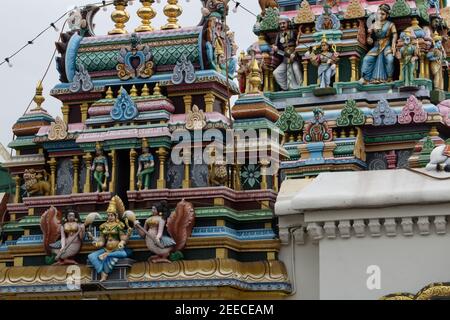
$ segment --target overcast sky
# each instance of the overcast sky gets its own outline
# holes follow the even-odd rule
[[[59,34],[51,29],[12,60],[13,67],[9,68],[6,63],[0,66],[1,110],[0,142],[6,146],[12,139],[12,126],[18,118],[22,115],[34,93],[37,81],[41,78],[49,62],[54,49],[54,44]],[[96,0],[48,0],[28,1],[2,1],[2,19],[0,19],[0,61],[22,46],[37,35],[37,34],[72,6],[99,2]],[[256,18],[240,8],[236,14],[231,11],[227,21],[231,29],[236,32],[236,39],[240,50],[245,49],[256,40],[256,36],[251,32]],[[55,65],[53,61],[49,73],[44,82],[44,92],[47,99],[42,106],[54,117],[61,114],[61,105],[59,101],[47,95],[51,88],[59,82]],[[184,11],[179,20],[181,26],[190,26],[197,25],[201,17],[201,5],[200,0],[179,0]],[[103,35],[113,28],[113,22],[109,19],[113,7],[109,7],[107,12],[100,10],[96,17],[96,35]],[[139,1],[134,1],[133,5],[127,8],[131,18],[127,25],[127,30],[130,32],[140,24],[136,12],[141,5]],[[154,7],[159,15],[152,21],[153,26],[159,28],[167,21],[163,13],[163,8],[167,1],[162,0],[160,4],[155,3]],[[260,11],[257,0],[240,0],[248,9],[256,14]],[[62,21],[57,26],[62,27]]]

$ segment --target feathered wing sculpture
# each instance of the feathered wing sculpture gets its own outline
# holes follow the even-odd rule
[[[192,203],[183,200],[177,204],[175,211],[167,220],[167,229],[173,239],[176,243],[175,248],[172,250],[175,251],[182,250],[186,245],[187,240],[190,236],[195,222],[195,211]]]
[[[60,239],[61,235],[61,227],[62,213],[52,206],[47,210],[45,211],[41,217],[40,224],[41,230],[43,234],[44,238],[44,248],[47,254],[50,255],[52,254],[52,248],[50,245],[54,243]]]

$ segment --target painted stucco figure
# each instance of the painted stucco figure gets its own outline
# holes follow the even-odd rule
[[[430,70],[433,77],[433,84],[435,89],[444,90],[443,68],[443,64],[448,65],[448,62],[446,60],[446,53],[442,45],[442,37],[435,31],[433,38],[433,47],[427,55],[427,58],[430,62]]]
[[[390,12],[390,6],[386,4],[381,4],[378,9],[375,21],[368,31],[367,43],[374,46],[363,59],[362,68],[362,82],[367,83],[378,83],[389,82],[393,80],[394,66],[394,53],[396,52],[397,32],[395,25],[391,22],[388,19]]]
[[[286,16],[280,16],[279,21],[279,31],[276,38],[275,44],[272,48],[275,54],[279,55],[283,59],[280,65],[273,71],[273,75],[276,81],[282,90],[292,90],[299,89],[302,83],[302,74],[299,61],[295,52],[296,42],[297,37],[294,31],[289,29],[290,19]]]
[[[92,173],[94,181],[94,191],[99,192],[106,191],[107,187],[107,180],[109,177],[109,171],[108,162],[107,158],[103,154],[103,150],[100,144],[97,142],[96,149],[96,156],[93,161],[91,168]]]
[[[167,202],[163,201],[157,204],[152,207],[151,215],[146,221],[143,227],[142,227],[132,211],[128,211],[124,214],[128,220],[135,223],[134,225],[141,237],[144,238],[148,249],[153,255],[149,258],[149,262],[157,263],[178,260],[183,258],[181,251],[186,245],[187,239],[191,235],[195,220],[195,213],[193,205],[189,202],[183,200],[178,203],[174,213],[171,214]]]
[[[417,60],[419,59],[420,51],[417,40],[415,45],[412,43],[414,36],[410,32],[406,31],[401,34],[401,38],[403,41],[403,46],[396,52],[396,56],[401,62],[401,70],[402,78],[404,81],[404,86],[408,87],[414,85],[415,74],[417,67]]]
[[[118,196],[114,196],[111,200],[107,209],[107,221],[99,226],[100,235],[93,243],[98,250],[89,254],[88,259],[95,269],[97,273],[101,275],[100,280],[101,282],[106,281],[108,276],[112,271],[119,259],[127,258],[132,253],[129,249],[125,247],[133,229],[128,228],[121,220],[124,211],[124,204]]]
[[[336,64],[338,60],[339,55],[336,51],[332,52],[330,47],[331,47],[327,40],[325,35],[324,35],[321,42],[321,50],[319,54],[314,53],[314,49],[306,53],[306,57],[309,57],[312,64],[318,67],[318,77],[320,85],[320,88],[326,88],[331,86],[331,81],[332,77],[336,74]]]
[[[138,169],[137,173],[138,181],[138,186],[140,190],[145,189],[150,189],[151,185],[151,179],[154,172],[155,168],[154,169],[155,164],[153,155],[149,151],[149,146],[148,142],[145,137],[142,141],[142,153],[138,159]]]

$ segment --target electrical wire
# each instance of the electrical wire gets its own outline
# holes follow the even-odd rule
[[[7,57],[1,62],[0,61],[0,66],[1,66],[6,63],[8,63],[8,65],[12,66],[11,61],[11,59],[21,52],[29,46],[33,45],[36,40],[38,39],[50,29],[52,29],[52,28],[56,31],[58,31],[56,24],[63,19],[66,15],[70,13],[73,9],[67,11],[52,22],[44,29],[40,32],[33,38],[32,39],[27,41],[27,43]],[[84,8],[89,6],[93,6],[106,7],[113,4],[112,0],[109,2],[103,1],[95,3],[94,3],[79,7]]]

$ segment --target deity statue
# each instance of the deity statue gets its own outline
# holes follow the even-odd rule
[[[62,265],[79,264],[73,259],[80,251],[85,233],[86,228],[93,223],[95,219],[100,217],[97,213],[90,213],[86,218],[84,224],[81,221],[79,214],[75,211],[70,209],[67,210],[63,219],[61,213],[55,207],[51,207],[42,214],[40,224],[44,239],[44,247],[48,255],[46,259],[48,264],[56,260],[55,265]]]
[[[134,225],[141,237],[145,238],[146,245],[150,252],[154,254],[149,258],[149,262],[157,263],[164,262],[168,262],[181,259],[183,257],[180,251],[185,247],[188,237],[191,235],[195,220],[195,213],[193,205],[183,199],[182,201],[178,203],[174,213],[172,215],[166,201],[162,201],[152,207],[152,215],[146,221],[143,228],[140,224],[135,215],[132,211],[128,211],[124,214],[128,220],[134,223]]]
[[[114,196],[110,201],[107,211],[107,221],[99,226],[100,236],[92,243],[95,247],[100,249],[88,255],[88,259],[95,269],[97,273],[101,275],[100,282],[106,281],[108,276],[112,271],[119,259],[127,258],[131,254],[131,250],[125,247],[133,229],[126,226],[121,220],[124,213],[125,212],[123,202],[118,196]]]
[[[340,27],[340,21],[338,17],[334,14],[333,14],[331,10],[331,6],[327,4],[324,4],[323,7],[324,10],[322,14],[317,17],[315,24],[316,31],[329,30],[338,30]]]
[[[250,57],[246,55],[244,51],[241,51],[239,58],[238,65],[239,63],[239,67],[237,71],[237,75],[240,91],[241,93],[245,93],[249,85],[250,63],[251,59]]]
[[[406,31],[400,34],[403,41],[403,46],[396,52],[396,56],[402,63],[402,67],[401,71],[404,82],[404,87],[409,87],[414,86],[413,80],[414,80],[417,67],[417,61],[420,55],[420,49],[418,44],[418,40],[416,38],[416,45],[412,44],[412,39],[414,36],[408,31]]]
[[[320,88],[326,88],[331,86],[331,79],[336,73],[336,64],[338,60],[339,55],[334,48],[332,53],[330,50],[330,45],[327,40],[325,34],[324,34],[322,38],[321,45],[321,50],[320,54],[316,55],[314,51],[315,47],[311,51],[309,51],[304,55],[308,58],[309,57],[312,64],[318,67],[318,76],[320,83]]]
[[[97,141],[96,148],[96,156],[93,161],[91,168],[91,172],[93,172],[93,174],[95,189],[97,192],[106,191],[107,187],[107,180],[109,177],[109,173],[108,162],[107,158],[103,154],[103,150],[100,144]]]
[[[444,90],[443,68],[443,64],[448,67],[448,63],[446,60],[446,53],[442,45],[442,37],[435,31],[433,38],[433,47],[427,55],[427,59],[430,61],[430,68],[433,79],[434,89],[439,90]]]
[[[391,7],[387,4],[381,4],[378,9],[375,21],[368,31],[367,43],[370,45],[374,44],[373,48],[366,55],[363,60],[362,67],[362,77],[361,81],[364,83],[377,83],[390,82],[393,80],[394,64],[394,53],[396,52],[397,32],[395,25],[388,20]]]
[[[299,89],[302,83],[302,74],[300,66],[295,50],[297,37],[294,31],[289,29],[290,19],[286,16],[280,16],[279,21],[279,31],[276,38],[275,45],[272,47],[275,54],[277,54],[283,57],[282,63],[274,70],[273,75],[276,81],[282,90],[292,90]]]
[[[155,164],[153,155],[149,151],[149,147],[147,139],[143,137],[142,142],[142,153],[138,159],[138,168],[137,172],[138,182],[138,187],[140,190],[145,189],[145,190],[150,189],[151,179],[154,169]]]

